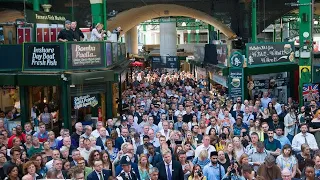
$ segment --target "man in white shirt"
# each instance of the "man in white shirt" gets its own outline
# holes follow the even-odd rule
[[[80,150],[80,155],[87,161],[88,161],[90,153],[94,150],[95,150],[95,148],[91,146],[91,142],[90,139],[84,139],[84,148],[81,152]]]
[[[162,133],[160,134],[166,137],[166,140],[169,140],[170,138],[170,134],[171,130],[169,128],[169,122],[165,120],[164,122],[163,120],[162,126],[163,124],[163,129],[162,129],[158,132]]]
[[[92,127],[88,125],[86,125],[85,128],[85,133],[80,136],[81,137],[86,138],[90,138],[92,135]]]
[[[176,110],[174,115],[177,116],[180,114],[183,116],[185,113],[186,115],[186,110],[185,112],[184,108],[182,104],[180,104],[178,110]]]
[[[247,106],[246,105],[245,110],[243,114],[243,123],[244,123],[249,126],[250,124],[250,120],[254,120],[254,116],[251,112],[250,114],[249,107]]]
[[[280,115],[282,113],[282,109],[280,104],[277,102],[277,98],[272,98],[272,103],[278,115]]]
[[[53,162],[55,159],[59,159],[60,158],[60,154],[59,150],[53,150],[52,153],[52,157],[53,159],[47,162],[46,165],[47,169],[51,169],[53,166]]]
[[[300,131],[301,129],[301,132],[295,135],[292,141],[292,146],[293,150],[297,152],[301,152],[301,145],[304,144],[308,144],[310,148],[314,151],[318,150],[318,146],[315,138],[313,134],[307,132],[308,130],[308,125],[306,124],[301,124]]]
[[[211,153],[211,152],[216,151],[215,147],[211,145],[210,144],[210,136],[206,135],[204,135],[203,138],[202,143],[203,141],[202,145],[198,146],[195,151],[195,158],[199,156],[201,150],[207,150],[208,154],[208,158],[211,158],[209,157]]]
[[[93,131],[92,131],[91,135],[95,137],[96,138],[98,138],[100,135],[99,131],[101,127],[102,129],[103,125],[103,122],[102,121],[98,121],[96,124],[96,129]]]
[[[206,128],[206,133],[204,133],[208,135],[210,131],[211,128],[214,128],[216,132],[216,134],[219,134],[220,130],[220,128],[218,124],[217,126],[217,121],[215,117],[213,117],[210,119],[211,125]]]
[[[160,143],[158,138],[155,138],[155,133],[153,129],[149,129],[148,134],[148,135],[150,139],[150,143],[152,143],[156,148],[160,146]]]
[[[268,92],[266,91],[264,92],[263,93],[263,98],[261,98],[261,104],[263,108],[267,108],[268,107],[268,103],[271,102],[271,98],[268,97]]]

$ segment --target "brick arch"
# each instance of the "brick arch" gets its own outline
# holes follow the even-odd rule
[[[203,12],[190,8],[178,5],[172,4],[152,4],[154,5],[149,5],[131,9],[120,13],[115,17],[108,21],[108,30],[112,30],[119,26],[123,29],[122,34],[128,31],[140,23],[148,20],[161,17],[176,16],[183,16],[201,20],[202,21],[213,26],[229,38],[236,37],[236,34],[227,26],[218,20],[211,16]]]

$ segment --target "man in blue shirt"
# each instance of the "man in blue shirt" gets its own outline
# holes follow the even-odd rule
[[[287,137],[283,135],[283,127],[279,126],[275,129],[277,130],[275,132],[274,139],[275,139],[279,141],[280,141],[281,145],[281,150],[283,146],[287,144],[291,145],[291,143]]]
[[[275,156],[281,155],[280,154],[281,148],[281,144],[279,140],[274,139],[274,133],[273,129],[269,129],[267,133],[268,133],[268,139],[265,139],[264,141],[265,149],[270,152],[270,154],[274,155]]]
[[[204,167],[203,171],[205,178],[206,176],[208,180],[220,180],[224,177],[225,173],[225,170],[223,166],[219,164],[218,163],[218,153],[217,151],[213,151],[212,153],[211,151],[210,158],[211,162]]]

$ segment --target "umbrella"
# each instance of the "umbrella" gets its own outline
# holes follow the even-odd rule
[[[138,61],[134,61],[136,62],[132,62],[131,65],[131,66],[136,67],[137,66],[142,67],[143,65],[143,63]]]

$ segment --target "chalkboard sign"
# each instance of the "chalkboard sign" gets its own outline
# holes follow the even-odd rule
[[[104,47],[102,43],[96,42],[98,43],[72,43],[68,44],[68,68],[71,69],[94,68],[102,68],[105,64],[104,51],[105,53]]]
[[[170,68],[177,69],[178,67],[177,63],[178,57],[174,56],[167,56],[166,59],[166,68]]]
[[[244,83],[243,72],[243,68],[230,68],[229,77],[229,82],[228,80],[229,89],[228,87],[230,97],[233,99],[235,99],[239,97],[242,97],[243,93],[244,88],[243,83]]]
[[[281,43],[259,43],[261,44],[250,43],[246,45],[247,49],[247,59],[248,57],[247,63],[248,67],[253,66],[261,66],[277,64],[282,63],[295,63],[294,47],[293,43],[289,42],[285,42]]]
[[[27,43],[25,44],[24,45],[24,69],[27,70],[58,70],[63,68],[64,62],[64,44],[58,43],[46,44],[48,43]]]

